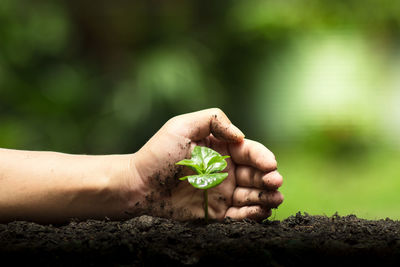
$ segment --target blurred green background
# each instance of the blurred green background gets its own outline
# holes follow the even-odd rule
[[[0,0],[0,147],[35,150],[52,150],[73,153],[99,154],[136,152],[171,116],[211,107],[220,107],[249,138],[262,142],[276,154],[284,181],[282,189],[286,200],[272,216],[276,219],[283,219],[299,211],[330,215],[337,211],[340,215],[353,214],[369,219],[385,218],[400,219],[400,2],[389,0],[376,1],[368,0],[301,0],[177,1],[104,1]]]

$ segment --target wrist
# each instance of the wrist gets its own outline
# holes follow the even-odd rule
[[[112,155],[113,159],[111,160],[112,164],[109,185],[109,191],[115,193],[115,200],[113,216],[115,219],[128,218],[139,213],[139,209],[145,197],[145,187],[137,168],[137,153],[132,154],[122,155]]]

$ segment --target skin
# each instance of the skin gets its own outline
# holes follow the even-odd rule
[[[259,220],[267,218],[271,213],[271,209],[279,206],[284,199],[278,189],[282,184],[282,177],[277,171],[277,163],[273,154],[262,144],[244,138],[243,133],[231,123],[225,114],[219,109],[209,109],[177,116],[171,119],[135,154],[95,156],[73,155],[53,152],[25,151],[0,149],[0,221],[25,220],[49,223],[65,222],[73,218],[85,219],[89,218],[100,219],[107,217],[111,219],[123,219],[143,214],[171,218],[178,220],[186,220],[204,217],[203,202],[203,191],[194,188],[186,181],[181,181],[177,178],[193,173],[188,168],[174,164],[185,158],[190,158],[191,152],[196,145],[208,146],[222,154],[231,156],[228,160],[228,177],[221,185],[208,190],[209,200],[209,218],[219,220],[228,217],[236,219],[249,218]]]

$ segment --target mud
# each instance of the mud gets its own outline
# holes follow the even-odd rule
[[[0,225],[0,255],[2,262],[14,265],[71,266],[121,266],[214,266],[218,265],[233,266],[296,266],[307,265],[330,266],[385,266],[396,265],[400,256],[400,222],[388,219],[382,220],[362,220],[353,215],[345,216],[312,216],[300,213],[282,221],[266,221],[259,223],[249,220],[235,221],[228,218],[221,222],[213,222],[206,224],[202,221],[179,222],[145,215],[124,221],[95,221],[71,222],[65,225],[43,225],[19,221]]]

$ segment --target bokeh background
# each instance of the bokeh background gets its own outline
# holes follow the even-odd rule
[[[299,211],[315,214],[355,214],[360,217],[373,219],[384,218],[400,219],[400,2],[389,0],[299,0],[177,1],[154,1],[0,0],[0,147],[35,150],[52,150],[70,153],[101,154],[135,152],[172,116],[211,107],[220,107],[249,138],[262,142],[275,153],[285,180],[282,189],[286,201],[273,214],[273,219],[283,219]]]

